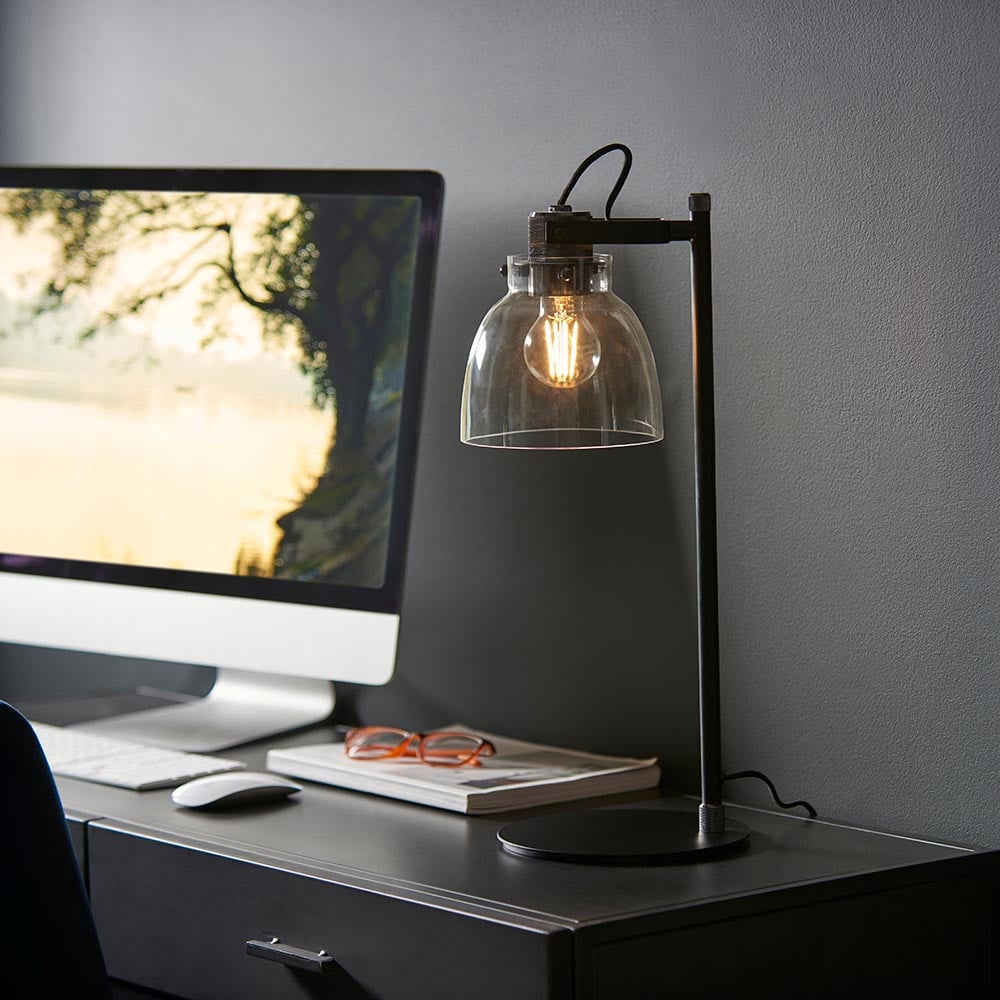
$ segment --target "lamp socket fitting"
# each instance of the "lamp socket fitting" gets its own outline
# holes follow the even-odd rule
[[[529,217],[529,256],[534,257],[588,257],[593,255],[593,244],[583,244],[565,243],[561,241],[562,233],[558,224],[560,220],[589,220],[593,218],[589,211],[574,212],[569,205],[554,205],[544,212],[533,212]],[[557,241],[550,243],[550,237]]]

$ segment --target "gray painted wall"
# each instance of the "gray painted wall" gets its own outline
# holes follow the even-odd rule
[[[918,833],[1000,845],[998,491],[998,121],[1000,9],[992,0],[822,3],[550,0],[546,3],[376,0],[130,3],[125,0],[6,0],[0,12],[0,158],[8,162],[439,168],[449,184],[399,676],[357,700],[365,720],[422,725],[459,720],[520,735],[621,752],[660,752],[679,787],[693,787],[696,761],[687,263],[682,248],[620,252],[615,284],[645,320],[661,370],[669,437],[662,446],[605,454],[485,454],[457,444],[457,414],[466,352],[481,313],[503,290],[494,270],[507,252],[524,249],[526,212],[549,204],[586,153],[610,140],[629,142],[638,158],[617,213],[683,217],[688,191],[712,191],[715,207],[720,553],[726,767],[766,769],[786,795],[811,797],[824,814]],[[61,683],[80,662],[8,648],[1,653],[9,686],[30,675]],[[598,212],[618,166],[609,160],[588,174],[573,202]],[[732,787],[733,796],[759,802],[752,788]]]

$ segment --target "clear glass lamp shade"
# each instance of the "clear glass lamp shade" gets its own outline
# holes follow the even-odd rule
[[[560,258],[509,257],[507,267],[508,292],[483,318],[472,346],[465,375],[461,417],[461,440],[468,444],[491,447],[538,449],[581,449],[652,443],[663,438],[662,404],[654,360],[644,329],[632,309],[611,291],[611,257],[606,255]]]

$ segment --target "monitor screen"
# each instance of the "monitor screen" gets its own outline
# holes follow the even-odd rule
[[[0,460],[7,485],[0,493],[0,586],[6,598],[27,610],[18,624],[0,625],[0,639],[211,664],[276,675],[383,683],[392,673],[412,493],[420,394],[441,201],[441,177],[422,171],[188,171],[8,168],[0,170]],[[66,601],[61,622],[52,621],[53,600]],[[180,644],[174,634],[179,622],[190,635]]]

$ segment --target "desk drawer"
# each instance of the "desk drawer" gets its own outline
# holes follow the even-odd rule
[[[332,877],[285,870],[216,851],[213,847],[154,840],[109,824],[91,824],[89,836],[90,879],[93,908],[109,971],[115,977],[194,1000],[283,1000],[287,998],[363,998],[367,1000],[437,1000],[464,995],[482,1000],[562,1000],[571,994],[571,945],[568,930],[531,926],[531,922],[460,911],[461,904],[408,899],[388,885],[384,892],[341,882]],[[246,941],[275,938],[288,945],[316,953],[324,950],[335,959],[333,971],[323,973],[302,971],[246,954]]]

